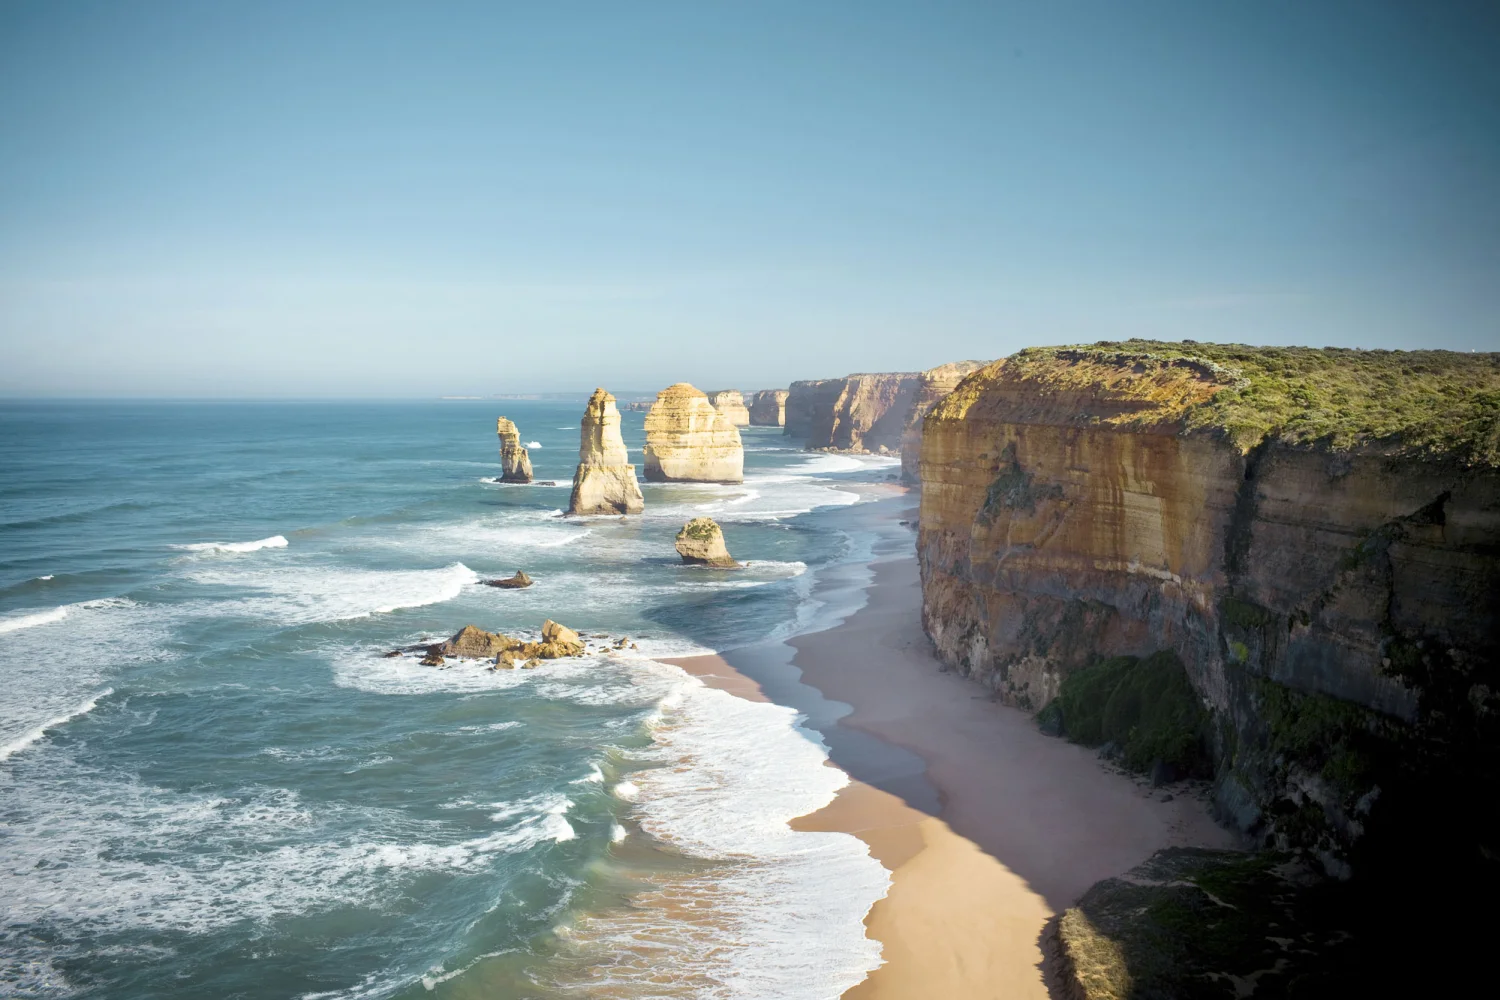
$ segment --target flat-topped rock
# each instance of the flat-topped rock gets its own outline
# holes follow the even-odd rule
[[[748,406],[749,420],[751,426],[784,426],[786,421],[785,410],[789,391],[784,389],[761,390],[754,394]]]
[[[710,518],[700,517],[687,522],[676,536],[675,546],[684,563],[728,568],[740,565],[728,553],[721,527]]]
[[[646,418],[645,479],[655,482],[688,481],[737,483],[743,481],[743,449],[739,433],[735,426],[713,406],[706,394],[687,383],[677,383],[661,391]]]
[[[635,514],[644,510],[644,501],[621,435],[619,414],[614,397],[602,388],[597,388],[590,398],[580,424],[579,464],[575,473],[568,514]]]
[[[742,395],[738,390],[720,390],[707,393],[710,403],[733,425],[737,427],[750,425],[750,416]]]
[[[533,478],[533,471],[527,449],[522,445],[518,429],[514,422],[504,416],[497,418],[497,431],[500,443],[500,452],[502,468],[501,481],[508,482],[530,483]]]

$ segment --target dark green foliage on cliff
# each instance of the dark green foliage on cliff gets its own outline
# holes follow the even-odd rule
[[[1256,695],[1259,709],[1270,734],[1270,751],[1273,756],[1298,763],[1321,776],[1346,797],[1362,793],[1369,788],[1389,740],[1377,731],[1387,729],[1378,714],[1354,704],[1323,695],[1299,692],[1267,680],[1257,678]]]
[[[1284,856],[1170,847],[1122,877],[1096,883],[1058,923],[1064,995],[1096,998],[1125,996],[1169,1000],[1244,996],[1243,985],[1252,986],[1255,997],[1323,997],[1367,994],[1345,990],[1372,986],[1389,963],[1368,964],[1372,954],[1362,947],[1359,922],[1347,887],[1323,879]],[[1097,989],[1102,980],[1114,989]]]
[[[1126,656],[1110,658],[1069,674],[1062,683],[1058,699],[1042,713],[1060,716],[1061,729],[1072,741],[1093,747],[1112,742],[1121,750],[1126,767],[1143,772],[1159,760],[1183,774],[1203,773],[1209,768],[1205,750],[1206,713],[1191,686],[1183,666],[1175,653],[1168,649],[1142,659]]]
[[[1224,431],[1246,452],[1268,437],[1298,444],[1321,443],[1339,450],[1373,442],[1398,445],[1398,450],[1448,456],[1465,464],[1500,466],[1500,353],[1364,350],[1129,340],[1084,346],[1028,349],[1011,356],[1014,361],[1080,358],[1117,365],[1201,362],[1204,373],[1226,387],[1186,413],[1186,428]]]

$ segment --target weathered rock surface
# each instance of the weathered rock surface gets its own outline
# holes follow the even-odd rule
[[[920,480],[919,465],[923,420],[934,405],[952,392],[963,378],[986,365],[982,361],[961,361],[942,365],[920,373],[917,386],[901,437],[902,481],[910,485],[918,484]]]
[[[644,466],[645,479],[654,482],[688,481],[737,483],[743,480],[743,451],[739,432],[710,402],[706,394],[687,383],[677,383],[661,391],[645,420],[646,440]]]
[[[531,586],[533,581],[524,571],[519,570],[511,577],[483,581],[485,585],[503,589],[521,589]]]
[[[750,416],[742,395],[738,390],[720,390],[707,393],[710,403],[733,425],[737,427],[750,425]]]
[[[761,390],[755,393],[748,407],[750,426],[785,426],[785,409],[789,391],[784,389]]]
[[[514,668],[534,660],[555,659],[582,655],[587,647],[578,633],[550,619],[542,625],[540,642],[527,642],[499,633],[491,633],[472,625],[467,625],[447,641],[427,647],[427,655],[421,665],[443,666],[446,657],[476,659],[494,659],[496,667]]]
[[[531,483],[533,477],[533,472],[527,449],[522,445],[518,429],[512,420],[500,416],[497,421],[497,432],[499,437],[502,472],[501,480],[507,482]]]
[[[1452,850],[1471,858],[1500,846],[1496,807],[1471,792],[1500,780],[1493,772],[1500,730],[1500,425],[1492,401],[1500,395],[1500,356],[1229,347],[1128,342],[1116,345],[1024,351],[970,376],[927,415],[921,449],[920,555],[924,626],[943,659],[993,688],[1005,701],[1036,711],[1054,701],[1062,680],[1103,657],[1174,652],[1206,710],[1217,807],[1227,820],[1267,845],[1311,850],[1331,872],[1346,872],[1350,848],[1373,829],[1473,838]]]
[[[918,387],[919,373],[852,374],[843,378],[792,383],[785,405],[785,434],[806,437],[806,447],[886,454],[899,452],[904,428]]]
[[[675,540],[675,546],[684,563],[722,567],[735,567],[739,565],[728,552],[720,526],[710,518],[702,517],[689,521],[678,533]]]
[[[568,513],[585,515],[600,514],[632,514],[644,511],[644,500],[620,432],[620,417],[613,395],[598,387],[590,398],[580,425],[579,464],[575,473]]]

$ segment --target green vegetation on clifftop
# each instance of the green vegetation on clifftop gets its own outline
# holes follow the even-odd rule
[[[1265,347],[1185,341],[1178,343],[1132,340],[1078,346],[1029,348],[1007,359],[1006,374],[1049,381],[1046,370],[1060,361],[1148,371],[1167,366],[1190,365],[1224,387],[1207,399],[1185,408],[1186,429],[1222,431],[1245,452],[1268,439],[1346,449],[1366,444],[1395,445],[1399,450],[1448,455],[1466,464],[1500,466],[1500,353],[1364,350],[1337,348]]]

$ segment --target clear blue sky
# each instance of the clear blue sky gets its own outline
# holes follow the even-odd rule
[[[1001,356],[1025,345],[1130,337],[1500,350],[1500,4],[1399,2],[795,3],[99,3],[10,0],[0,6],[0,393],[26,395],[422,395],[659,386],[683,378],[705,387],[785,385],[789,380]]]

